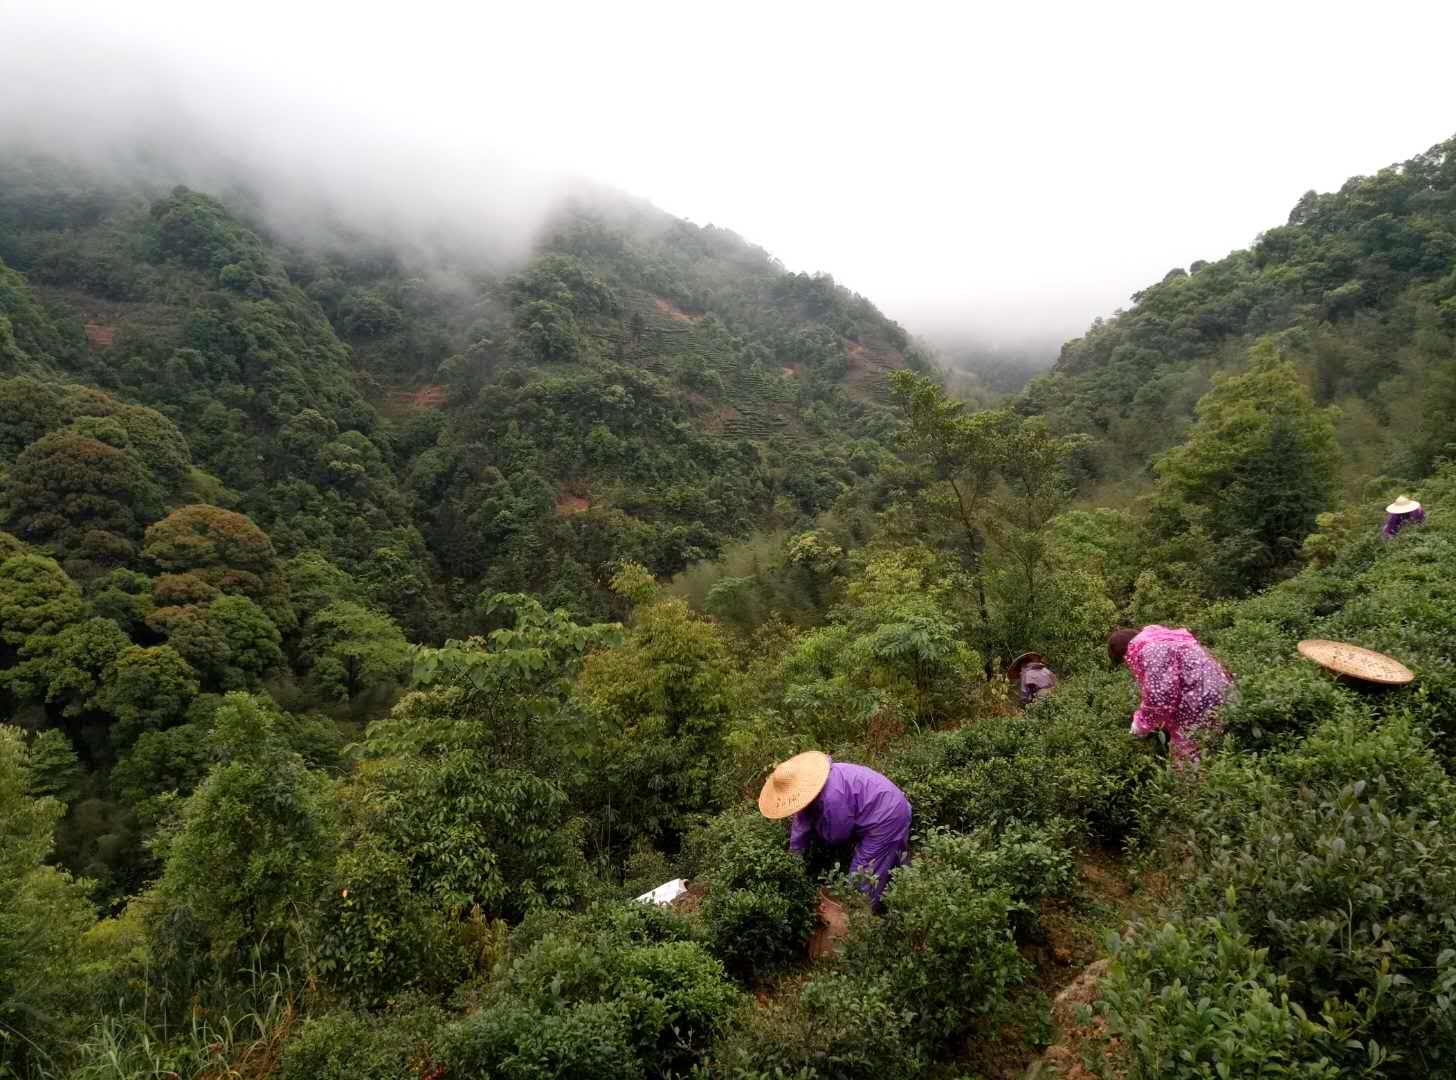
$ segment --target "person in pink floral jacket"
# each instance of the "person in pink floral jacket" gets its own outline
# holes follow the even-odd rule
[[[1230,672],[1186,629],[1153,625],[1138,630],[1120,629],[1109,636],[1108,653],[1114,664],[1125,662],[1137,680],[1142,700],[1132,717],[1131,734],[1144,738],[1156,731],[1165,732],[1174,761],[1179,764],[1198,760],[1197,733],[1218,728],[1214,713],[1225,700],[1234,682]]]

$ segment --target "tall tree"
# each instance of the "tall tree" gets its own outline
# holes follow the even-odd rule
[[[248,694],[232,693],[217,711],[208,745],[215,764],[183,808],[179,832],[167,847],[161,889],[164,900],[190,912],[206,930],[215,959],[234,962],[246,960],[253,949],[272,963],[286,957],[298,915],[315,902],[330,871],[336,843],[336,827],[328,777],[308,769],[276,732],[271,712]]]
[[[398,626],[389,617],[347,601],[338,601],[320,610],[307,625],[301,655],[308,665],[311,682],[326,697],[343,703],[368,690],[397,688],[410,666],[409,646]]]
[[[1252,351],[1250,369],[1239,375],[1221,377],[1197,405],[1198,420],[1186,441],[1155,463],[1159,481],[1153,519],[1154,531],[1191,513],[1207,529],[1217,547],[1216,580],[1224,592],[1235,593],[1263,587],[1296,561],[1298,549],[1333,496],[1339,456],[1330,411],[1318,408],[1292,363],[1280,359],[1272,342],[1265,339]]]
[[[102,567],[125,564],[133,558],[144,527],[162,515],[161,490],[138,459],[127,450],[98,437],[69,429],[45,435],[21,452],[4,481],[11,530],[22,539],[44,546],[69,565]],[[94,434],[120,441],[110,430],[94,429]]]

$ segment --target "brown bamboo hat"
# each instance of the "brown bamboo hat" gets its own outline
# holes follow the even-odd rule
[[[1025,652],[1013,660],[1006,670],[1007,680],[1014,681],[1018,679],[1022,668],[1030,662],[1044,663],[1044,657],[1039,652]]]
[[[827,782],[831,765],[830,758],[820,751],[805,751],[779,764],[765,782],[758,800],[759,809],[766,818],[779,819],[787,817],[805,808],[818,796]]]
[[[1402,514],[1421,509],[1421,504],[1417,501],[1405,495],[1400,495],[1396,501],[1386,507],[1387,512],[1393,514]]]
[[[1301,654],[1330,670],[1366,681],[1389,685],[1405,685],[1416,677],[1406,666],[1386,655],[1347,643],[1318,639],[1308,639],[1298,642],[1297,649]]]

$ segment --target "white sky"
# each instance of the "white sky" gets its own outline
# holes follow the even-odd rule
[[[576,172],[645,197],[675,214],[732,228],[796,269],[827,270],[915,331],[961,329],[1004,337],[1071,335],[1174,267],[1247,245],[1259,230],[1282,222],[1299,195],[1406,158],[1456,133],[1456,2],[1069,3],[643,2],[388,3],[0,0],[0,125],[38,127],[55,139],[116,126],[166,91],[203,127],[307,171],[337,163],[350,183],[397,201],[458,206],[483,218],[530,218],[547,177]]]

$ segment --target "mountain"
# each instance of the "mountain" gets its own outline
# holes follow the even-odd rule
[[[1019,401],[1022,412],[1045,415],[1057,430],[1087,432],[1098,440],[1083,462],[1091,481],[1114,484],[1181,440],[1214,373],[1242,370],[1255,340],[1270,335],[1281,354],[1296,364],[1319,403],[1341,407],[1340,438],[1353,472],[1422,475],[1448,450],[1456,397],[1456,138],[1370,176],[1353,177],[1334,193],[1305,193],[1285,224],[1263,232],[1248,250],[1170,270],[1163,279],[1134,295],[1132,307],[1093,324],[1086,334],[1065,344],[1051,373],[1032,381]]]
[[[1455,464],[1442,460],[1451,374],[1450,160],[1443,151],[1303,203],[1295,222],[1221,262],[1176,273],[1064,350],[1059,366],[997,409],[954,398],[894,324],[826,278],[789,274],[731,233],[687,225],[622,197],[580,191],[544,222],[530,253],[482,242],[474,225],[401,233],[234,184],[197,190],[7,158],[0,199],[0,1076],[38,1080],[123,1076],[306,1078],[1004,1078],[1088,1068],[1137,1080],[1281,1074],[1328,1080],[1406,1080],[1449,1075],[1456,1056],[1456,867]],[[909,860],[893,869],[874,915],[843,866],[871,863],[873,832],[798,853],[753,803],[774,764],[810,748],[881,772],[914,808]],[[1236,680],[1227,697],[1169,700],[1214,665],[1183,651],[1177,679],[1109,664],[1109,630],[1151,623],[1188,628]],[[1414,678],[1382,686],[1330,675],[1296,647],[1310,637],[1379,648]],[[1430,518],[1384,536],[1387,466],[1405,469]],[[1021,706],[1006,665],[1034,650],[1057,675],[1052,692]],[[670,909],[640,899],[679,877],[692,884]],[[1169,762],[1165,738],[1191,731],[1200,753]],[[661,575],[722,547],[723,557],[664,583]],[[1098,484],[1147,496],[1096,506]]]
[[[11,329],[0,341],[1,374],[83,385],[159,412],[182,431],[208,497],[250,515],[285,556],[313,550],[368,583],[370,595],[421,638],[468,625],[478,595],[530,590],[578,610],[607,611],[609,567],[629,557],[664,575],[718,552],[723,538],[821,511],[880,459],[888,426],[885,373],[926,363],[899,327],[825,275],[793,274],[728,230],[692,225],[612,192],[581,192],[551,214],[525,260],[449,235],[390,236],[326,211],[269,216],[242,183],[216,195],[15,154],[0,169],[0,302]]]

